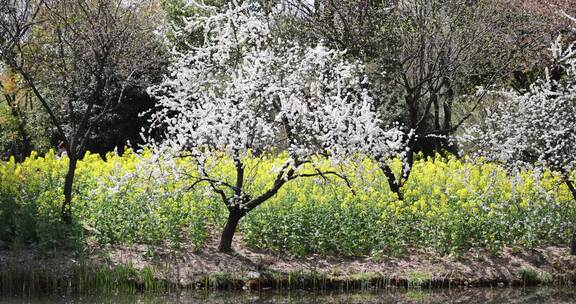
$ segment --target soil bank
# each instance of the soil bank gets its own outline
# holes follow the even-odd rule
[[[569,286],[576,284],[576,256],[570,256],[568,246],[548,246],[531,249],[516,247],[506,247],[497,253],[473,250],[458,256],[443,256],[423,250],[407,250],[403,255],[395,257],[365,257],[343,258],[328,256],[293,257],[284,255],[255,252],[236,244],[236,251],[229,254],[217,252],[215,244],[209,244],[200,249],[194,249],[184,246],[178,249],[161,246],[138,245],[130,246],[87,246],[83,253],[65,252],[56,252],[49,255],[38,253],[30,249],[14,249],[0,251],[0,292],[26,292],[26,288],[44,290],[68,288],[76,290],[96,288],[100,285],[113,289],[121,285],[129,290],[170,289],[267,289],[349,290],[406,287],[420,288],[493,287],[544,285]]]

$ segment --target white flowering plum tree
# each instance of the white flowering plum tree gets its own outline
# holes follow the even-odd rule
[[[203,41],[184,52],[175,51],[169,74],[162,83],[149,89],[150,94],[157,98],[159,108],[152,115],[152,129],[162,130],[162,139],[149,141],[152,148],[164,158],[185,158],[194,164],[192,186],[203,185],[222,200],[229,212],[218,249],[222,252],[232,251],[232,240],[238,223],[246,214],[272,197],[288,182],[299,178],[310,177],[325,178],[329,176],[346,179],[341,170],[320,168],[320,162],[328,160],[342,161],[346,156],[365,153],[376,145],[394,145],[396,139],[400,139],[399,131],[381,129],[379,120],[372,110],[372,100],[366,88],[367,84],[361,64],[345,61],[343,52],[332,50],[320,44],[313,47],[304,46],[295,41],[284,41],[274,37],[274,26],[278,16],[275,12],[268,14],[251,2],[237,3],[233,2],[222,11],[204,7],[210,14],[188,20],[180,34],[196,34],[203,31]],[[250,167],[269,155],[283,155],[284,163],[268,172],[273,176],[273,182],[265,186],[251,187],[255,180],[248,176],[259,170]],[[232,163],[235,169],[227,173],[216,165],[228,160]]]
[[[551,170],[558,173],[576,200],[575,178],[574,171],[576,167],[576,48],[574,43],[564,47],[559,37],[551,48],[555,64],[551,68],[546,70],[545,77],[532,84],[529,90],[523,94],[509,93],[501,93],[503,98],[487,114],[484,126],[477,125],[468,129],[462,137],[463,141],[472,147],[479,148],[478,154],[489,159],[502,161],[514,168],[539,168]],[[576,226],[574,229],[571,244],[571,254],[576,255]]]

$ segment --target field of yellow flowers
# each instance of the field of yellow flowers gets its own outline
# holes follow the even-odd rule
[[[513,176],[494,163],[473,163],[453,158],[420,158],[414,165],[413,173],[404,189],[404,200],[400,202],[390,190],[382,173],[373,162],[366,160],[346,168],[351,178],[352,190],[342,180],[301,179],[290,182],[273,198],[252,212],[241,221],[240,233],[245,244],[252,248],[303,255],[314,253],[344,256],[401,254],[407,247],[432,249],[440,253],[459,253],[471,248],[484,248],[496,251],[504,245],[519,245],[530,247],[546,244],[563,244],[568,242],[576,216],[576,207],[568,190],[558,178],[547,172],[536,177],[529,171]],[[75,186],[74,225],[64,225],[59,218],[60,204],[63,199],[61,188],[67,161],[50,152],[42,157],[34,155],[22,163],[12,161],[0,163],[0,239],[14,246],[29,245],[48,250],[64,246],[81,246],[88,238],[102,244],[113,243],[130,244],[134,243],[179,245],[185,243],[200,247],[213,235],[220,231],[226,216],[226,209],[216,196],[207,195],[203,187],[188,189],[185,177],[158,179],[132,174],[145,157],[129,152],[121,156],[109,153],[104,161],[99,155],[88,154],[79,164]],[[255,189],[271,182],[272,174],[265,174],[281,160],[272,158],[260,163],[252,184]],[[223,162],[220,171],[225,172],[234,170],[231,163]]]

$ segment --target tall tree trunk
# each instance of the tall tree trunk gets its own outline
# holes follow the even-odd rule
[[[451,86],[451,81],[447,80],[448,85],[448,89],[446,93],[446,100],[443,104],[443,112],[444,120],[442,130],[445,135],[444,141],[445,143],[445,149],[450,153],[454,155],[459,155],[458,150],[458,145],[455,143],[454,138],[450,138],[451,136],[450,130],[452,129],[452,111],[454,99],[454,92]]]
[[[223,230],[218,248],[218,252],[232,252],[232,243],[235,232],[237,227],[240,220],[243,216],[243,214],[237,207],[229,210],[229,215],[225,226]]]
[[[22,150],[20,156],[20,160],[23,161],[31,154],[32,150],[31,141],[25,128],[25,124],[23,120],[19,120],[18,123],[18,127],[19,131],[22,141]]]
[[[564,175],[564,181],[565,183],[568,187],[572,194],[575,201],[576,201],[576,189],[573,182],[567,174],[566,172]],[[573,228],[573,232],[570,245],[570,254],[572,255],[576,255],[576,223]]]
[[[434,113],[434,130],[440,130],[440,111],[438,98],[437,94],[434,94],[431,96],[433,105]],[[440,137],[435,137],[433,138],[435,154],[439,154],[442,155],[443,142]]]
[[[30,136],[28,134],[26,130],[26,121],[22,112],[18,108],[17,102],[14,95],[4,94],[5,100],[10,108],[12,115],[16,118],[18,126],[18,131],[22,140],[22,149],[17,157],[19,157],[19,161],[23,161],[27,157],[29,156],[32,151]]]
[[[71,207],[72,199],[72,190],[75,173],[76,168],[77,164],[77,158],[73,155],[69,155],[69,161],[68,170],[65,178],[64,191],[64,195],[65,199],[62,205],[61,214],[62,220],[67,224],[72,224],[72,211]]]
[[[397,194],[399,200],[403,201],[403,195],[401,189],[401,183],[402,177],[398,180],[394,174],[392,170],[388,165],[385,164],[380,167],[382,171],[386,177],[391,191]]]
[[[572,255],[576,255],[576,227],[574,227],[570,246],[570,254]]]

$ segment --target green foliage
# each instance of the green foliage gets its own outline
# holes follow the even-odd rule
[[[385,177],[373,162],[366,160],[360,164],[344,166],[351,178],[352,190],[340,179],[304,178],[291,181],[272,199],[248,214],[241,222],[240,231],[246,244],[255,249],[283,252],[301,256],[309,254],[333,254],[343,256],[369,255],[382,256],[401,253],[406,247],[429,248],[441,253],[459,253],[471,248],[484,248],[496,251],[506,245],[536,246],[548,243],[563,244],[569,240],[572,224],[576,219],[576,207],[568,190],[556,175],[546,172],[538,179],[528,171],[513,178],[497,165],[489,163],[474,164],[456,159],[429,158],[416,161],[410,180],[404,189],[404,201],[400,201],[389,189]],[[33,156],[22,163],[0,162],[0,239],[14,245],[33,245],[46,250],[52,250],[61,246],[75,246],[89,238],[101,244],[112,243],[132,244],[137,243],[178,246],[184,242],[198,247],[203,245],[209,236],[219,234],[227,212],[219,198],[202,187],[187,189],[191,182],[186,176],[173,176],[169,174],[164,178],[153,178],[144,164],[149,155],[139,156],[129,152],[121,156],[108,154],[105,161],[96,154],[88,154],[79,163],[75,185],[74,211],[75,225],[66,227],[60,220],[60,204],[64,198],[61,192],[67,159],[55,157],[52,151],[43,157]],[[274,175],[269,170],[283,161],[281,156],[259,162],[257,173],[247,189],[255,194],[269,186]],[[223,175],[234,174],[232,162],[221,162],[219,169]],[[396,162],[393,167],[398,171],[400,163]]]
[[[472,164],[453,159],[446,160],[428,158],[416,162],[410,180],[404,190],[404,201],[398,201],[390,191],[384,177],[372,164],[366,164],[360,173],[362,180],[353,181],[357,188],[355,196],[343,183],[335,181],[327,185],[318,184],[319,180],[301,180],[288,185],[273,200],[250,213],[242,223],[243,238],[250,246],[261,249],[303,255],[312,253],[345,255],[378,254],[396,254],[407,247],[431,248],[441,253],[459,253],[471,248],[485,248],[496,251],[505,245],[520,245],[532,247],[546,243],[565,243],[570,239],[571,225],[576,219],[576,208],[569,192],[557,177],[547,172],[539,181],[528,171],[513,179],[501,168],[493,164]]]
[[[22,245],[33,244],[46,251],[54,250],[58,245],[75,246],[79,231],[77,225],[68,226],[63,224],[59,216],[60,212],[60,203],[64,198],[59,192],[62,182],[60,178],[65,172],[65,160],[56,160],[52,151],[43,158],[37,158],[35,153],[29,159],[18,165],[12,157],[9,162],[2,162],[0,166],[0,219],[0,240],[7,241],[15,245]]]
[[[40,245],[41,249],[54,249],[58,246],[77,245],[69,241],[81,241],[86,230],[86,237],[92,238],[101,243],[122,243],[127,244],[138,243],[155,244],[166,243],[177,247],[184,239],[193,245],[200,246],[208,235],[207,226],[211,219],[218,218],[214,214],[224,214],[220,206],[210,206],[212,202],[198,197],[200,193],[179,191],[176,183],[170,183],[159,180],[123,177],[135,168],[138,158],[133,154],[128,153],[121,157],[109,153],[106,162],[97,155],[87,154],[78,166],[74,191],[76,195],[73,205],[76,220],[73,226],[64,225],[60,219],[60,205],[63,200],[62,185],[68,159],[57,159],[51,151],[44,157],[33,156],[22,163],[17,163],[13,160],[0,163],[0,239],[15,244],[31,244]]]
[[[178,247],[184,240],[195,246],[201,246],[208,235],[208,225],[215,225],[219,214],[224,215],[224,211],[212,201],[207,199],[199,191],[182,191],[182,182],[175,178],[157,179],[147,176],[136,176],[137,166],[140,161],[138,157],[131,153],[126,153],[123,158],[109,153],[105,162],[97,155],[88,154],[80,164],[77,173],[79,177],[76,190],[78,194],[75,213],[82,223],[93,231],[92,236],[101,243],[135,243],[156,244],[165,243]],[[132,172],[133,176],[125,176]]]
[[[167,36],[171,43],[178,48],[187,49],[189,44],[194,45],[199,43],[203,38],[203,31],[198,31],[189,37],[179,37],[178,30],[183,27],[187,18],[208,15],[212,12],[205,7],[221,7],[225,5],[227,1],[217,0],[212,0],[202,1],[203,5],[191,4],[186,0],[160,0],[160,7],[162,10],[167,27]]]
[[[550,284],[553,279],[551,274],[545,271],[540,271],[530,267],[525,267],[520,269],[518,275],[524,284],[529,285],[535,285],[540,283],[545,284]]]
[[[11,114],[9,108],[5,105],[3,103],[0,107],[0,145],[2,146],[3,150],[7,150],[9,144],[13,143],[18,141],[17,118]],[[0,97],[0,102],[4,102],[3,101]]]
[[[407,279],[408,283],[407,281],[409,287],[414,287],[419,288],[429,286],[432,280],[432,278],[430,274],[423,272],[417,271],[413,271],[408,274]]]
[[[18,128],[18,119],[11,111],[0,95],[0,158],[4,158],[6,154],[14,155],[19,153],[23,147],[22,138]],[[49,139],[49,124],[47,116],[40,109],[37,108],[33,109],[20,109],[25,118],[25,130],[30,137],[31,145],[38,151],[46,152],[50,144]],[[34,107],[38,106],[34,103]]]

